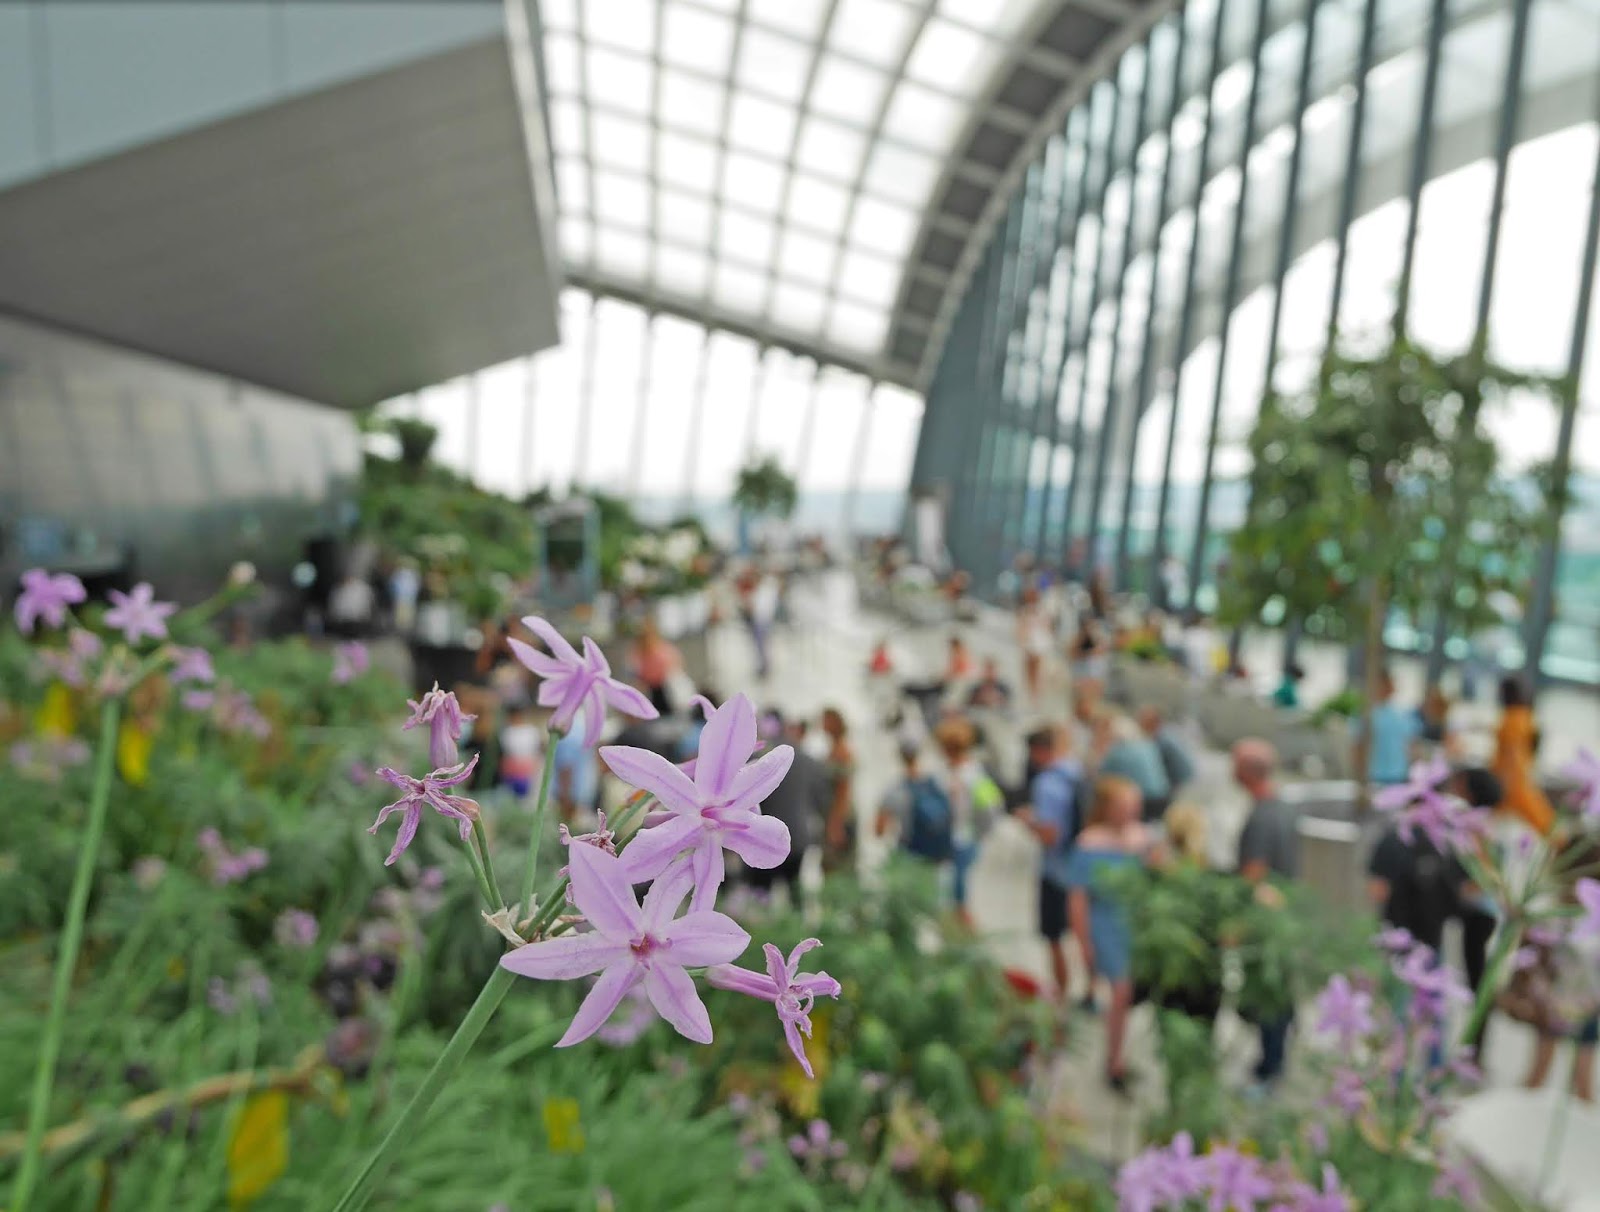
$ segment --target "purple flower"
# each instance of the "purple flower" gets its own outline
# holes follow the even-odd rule
[[[1560,945],[1566,939],[1566,933],[1561,923],[1556,921],[1544,921],[1530,924],[1525,933],[1526,940],[1535,946],[1552,947]]]
[[[599,976],[557,1047],[571,1046],[595,1034],[630,990],[641,983],[654,1009],[686,1038],[708,1044],[714,1038],[709,1016],[686,968],[728,963],[744,951],[750,936],[728,916],[714,911],[691,911],[681,918],[674,915],[690,889],[692,875],[686,862],[655,881],[640,907],[623,861],[594,846],[578,846],[568,851],[574,900],[593,930],[533,942],[502,956],[501,965],[519,975],[546,980],[569,980],[599,972]]]
[[[1335,1072],[1331,1087],[1322,1100],[1323,1104],[1347,1117],[1354,1116],[1368,1105],[1369,1097],[1366,1080],[1361,1074],[1346,1067]]]
[[[113,605],[103,618],[107,627],[121,630],[128,643],[134,644],[143,636],[162,640],[168,635],[165,620],[178,609],[174,603],[155,601],[153,587],[147,582],[140,582],[127,595],[118,590],[110,590],[108,595]]]
[[[849,1153],[848,1144],[841,1140],[833,1140],[831,1126],[826,1120],[814,1119],[808,1125],[805,1135],[795,1134],[788,1139],[788,1149],[796,1158],[820,1161],[843,1158]]]
[[[210,709],[216,704],[216,695],[214,691],[206,690],[191,689],[183,692],[180,698],[183,707],[192,711],[205,711]]]
[[[1454,1200],[1469,1208],[1481,1206],[1482,1198],[1481,1187],[1477,1178],[1467,1163],[1442,1166],[1436,1176],[1430,1192],[1433,1198],[1443,1200]]]
[[[1341,1190],[1339,1176],[1332,1164],[1324,1163],[1322,1170],[1323,1183],[1320,1189],[1303,1182],[1294,1183],[1285,1193],[1286,1201],[1275,1206],[1273,1212],[1335,1212],[1350,1212],[1351,1204],[1350,1197]]]
[[[212,976],[208,982],[207,993],[207,1001],[212,1009],[225,1016],[230,1016],[238,1010],[238,1004],[226,981],[220,977]]]
[[[1314,1028],[1317,1033],[1333,1036],[1340,1050],[1347,1052],[1357,1041],[1371,1033],[1375,1026],[1372,1014],[1372,998],[1369,992],[1355,988],[1344,975],[1339,974],[1332,977],[1316,1000],[1316,1016]]]
[[[301,909],[291,908],[283,911],[275,921],[274,936],[280,945],[300,949],[310,948],[316,941],[319,934],[319,925],[315,916]]]
[[[605,705],[640,719],[658,719],[659,713],[642,692],[610,676],[610,667],[599,647],[587,635],[582,639],[584,653],[581,657],[550,623],[534,615],[521,620],[549,647],[549,656],[515,637],[507,640],[519,660],[542,679],[537,700],[543,706],[554,708],[550,726],[554,731],[566,733],[581,710],[584,718],[584,735],[587,745],[596,745],[601,735]]]
[[[206,858],[213,882],[220,886],[241,881],[249,875],[266,867],[269,861],[268,853],[257,846],[236,854],[224,843],[216,829],[209,827],[200,831],[196,838],[197,844]]]
[[[23,572],[21,579],[22,586],[14,606],[14,614],[19,630],[30,635],[41,618],[51,628],[62,627],[71,606],[86,601],[86,591],[79,578],[71,574],[51,574],[39,567]]]
[[[754,868],[773,869],[788,857],[791,843],[787,826],[780,820],[759,814],[759,804],[779,785],[794,759],[791,746],[778,746],[746,766],[757,744],[754,706],[740,693],[714,712],[701,733],[693,780],[665,758],[641,748],[608,745],[599,751],[606,765],[627,783],[652,793],[673,816],[661,823],[634,836],[623,857],[635,882],[658,876],[682,851],[690,850],[696,886],[692,909],[709,908],[725,875],[724,845]]]
[[[334,684],[343,685],[368,671],[371,662],[369,651],[365,645],[358,641],[348,641],[337,645],[334,649],[334,661],[330,679]],[[453,754],[449,762],[434,762],[435,767],[454,763]]]
[[[1600,817],[1600,758],[1586,747],[1582,747],[1575,759],[1562,769],[1561,775],[1577,784],[1577,799],[1580,812],[1585,816]]]
[[[442,815],[457,821],[461,839],[466,841],[480,810],[472,799],[448,793],[446,789],[463,783],[470,777],[479,759],[476,754],[468,762],[433,771],[419,779],[402,774],[388,767],[380,768],[377,775],[404,791],[402,796],[382,809],[368,832],[373,835],[393,812],[400,810],[403,814],[394,846],[385,860],[385,865],[392,865],[411,843],[419,826],[423,808],[430,807]]]
[[[789,1047],[808,1078],[814,1078],[812,1067],[806,1055],[802,1038],[811,1036],[810,1011],[816,996],[838,997],[841,991],[839,982],[823,972],[801,975],[799,971],[800,958],[807,952],[821,946],[820,940],[809,938],[798,944],[786,959],[778,947],[769,943],[763,946],[767,970],[763,975],[730,964],[709,968],[706,973],[707,982],[714,987],[742,993],[774,1003]]]
[[[561,845],[569,847],[575,844],[595,846],[610,855],[616,856],[615,833],[607,828],[604,810],[597,811],[598,827],[596,831],[585,835],[572,835],[564,823],[557,826]],[[570,876],[570,864],[559,869],[557,876],[566,877]],[[573,893],[569,882],[566,892],[566,899],[569,904],[573,904]]]
[[[1394,814],[1399,835],[1409,844],[1419,831],[1441,852],[1469,849],[1485,835],[1488,819],[1488,811],[1472,808],[1439,790],[1451,773],[1449,761],[1442,754],[1430,762],[1413,765],[1407,782],[1380,790],[1373,795],[1374,807]]]
[[[1576,897],[1584,913],[1572,930],[1572,938],[1583,938],[1600,936],[1600,880],[1584,877],[1577,880],[1575,892]]]
[[[1212,1212],[1254,1212],[1258,1201],[1271,1198],[1276,1186],[1265,1173],[1258,1159],[1227,1146],[1212,1148],[1202,1160],[1209,1194],[1208,1209]]]
[[[173,666],[169,674],[169,682],[175,686],[187,682],[209,683],[216,679],[211,655],[205,648],[195,647],[177,647]]]
[[[1416,944],[1414,936],[1406,929],[1399,927],[1391,927],[1381,930],[1372,940],[1380,949],[1396,955],[1410,951]]]
[[[1423,1023],[1442,1021],[1452,1001],[1465,1002],[1471,1000],[1471,995],[1452,968],[1439,962],[1437,955],[1429,947],[1418,945],[1402,959],[1393,961],[1393,969],[1400,981],[1409,987],[1413,994],[1410,1010],[1413,1018]]]
[[[1312,1121],[1303,1126],[1303,1136],[1307,1145],[1314,1153],[1319,1154],[1326,1152],[1329,1146],[1329,1135],[1326,1127],[1321,1121]]]
[[[1178,1134],[1167,1148],[1151,1148],[1127,1162],[1119,1173],[1115,1186],[1122,1212],[1152,1212],[1156,1209],[1177,1205],[1204,1192],[1209,1181],[1208,1159],[1195,1157],[1192,1137],[1186,1132]]]
[[[407,731],[425,722],[429,727],[429,747],[430,763],[437,769],[455,765],[459,760],[457,744],[465,722],[477,719],[476,715],[463,713],[453,692],[441,691],[437,683],[420,701],[407,700],[413,715],[401,726]]]

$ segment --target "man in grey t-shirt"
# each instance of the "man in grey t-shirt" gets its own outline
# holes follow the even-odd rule
[[[1252,807],[1238,841],[1238,871],[1247,879],[1257,883],[1270,875],[1293,880],[1299,870],[1299,844],[1296,813],[1279,799],[1275,776],[1277,756],[1272,746],[1264,740],[1246,739],[1235,745],[1232,751],[1234,779],[1251,797]]]

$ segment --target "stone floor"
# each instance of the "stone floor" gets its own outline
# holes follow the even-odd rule
[[[866,871],[883,859],[882,844],[871,839],[870,816],[899,770],[892,733],[881,724],[883,703],[865,671],[874,641],[889,636],[899,678],[934,677],[942,667],[950,628],[910,628],[858,607],[851,577],[840,573],[814,585],[798,587],[791,606],[796,622],[776,635],[772,678],[763,685],[754,676],[754,655],[747,635],[738,625],[716,628],[709,640],[709,656],[715,684],[724,694],[740,689],[791,714],[813,717],[826,705],[839,708],[850,725],[859,760],[857,802]],[[1046,977],[1046,952],[1036,932],[1035,883],[1039,852],[1030,835],[1008,818],[998,823],[986,843],[973,876],[973,911],[978,927],[1002,964]],[[1102,1033],[1080,1017],[1089,1030],[1078,1030],[1054,1069],[1054,1091],[1083,1124],[1086,1143],[1109,1160],[1122,1159],[1138,1148],[1140,1105],[1161,1096],[1153,1081],[1142,1082],[1133,1102],[1109,1095],[1099,1077],[1103,1069]],[[1218,862],[1227,862],[1243,817],[1245,802],[1229,780],[1226,754],[1202,750],[1198,782],[1185,795],[1206,807],[1212,826],[1211,846]],[[1548,756],[1560,760],[1579,743],[1600,735],[1600,708],[1593,697],[1561,692],[1542,702]],[[1491,1084],[1514,1085],[1525,1068],[1532,1045],[1532,1034],[1514,1023],[1498,1022],[1485,1061]],[[1020,685],[1020,663],[1006,618],[991,614],[961,628],[977,657],[993,656],[1014,688]],[[1218,1029],[1226,1076],[1242,1086],[1255,1054],[1254,1034],[1245,1024],[1225,1016]],[[1066,714],[1065,673],[1054,670],[1041,704],[1021,707],[1013,726],[1018,739],[1037,722]],[[1129,1057],[1135,1069],[1154,1076],[1153,1021],[1147,1010],[1139,1010],[1130,1028]],[[1337,654],[1308,650],[1313,683],[1336,671]],[[1398,672],[1403,694],[1419,673],[1403,662]]]

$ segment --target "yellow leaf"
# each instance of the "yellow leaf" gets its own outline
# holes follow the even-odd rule
[[[581,1124],[579,1103],[571,1098],[545,1100],[542,1106],[542,1115],[547,1135],[548,1148],[555,1153],[583,1153],[586,1143]]]
[[[150,734],[133,722],[124,722],[119,731],[116,754],[118,771],[125,782],[133,786],[140,786],[147,782],[152,741]]]
[[[269,1090],[254,1095],[244,1104],[236,1121],[227,1149],[228,1195],[230,1206],[236,1209],[246,1207],[260,1197],[282,1174],[287,1167],[289,1142],[288,1127],[288,1097],[283,1091]]]
[[[76,732],[77,714],[72,693],[63,683],[56,681],[48,686],[35,717],[35,728],[40,734],[64,738],[71,737]]]

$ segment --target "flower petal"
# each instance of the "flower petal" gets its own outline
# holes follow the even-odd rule
[[[593,677],[586,671],[579,671],[571,676],[564,685],[562,696],[556,704],[550,722],[550,728],[560,732],[569,731],[579,709],[594,692]]]
[[[586,976],[626,960],[631,961],[631,952],[626,942],[615,942],[598,933],[564,935],[527,944],[502,956],[500,962],[501,966],[518,975],[540,980],[569,980]]]
[[[601,649],[589,636],[585,635],[582,639],[583,657],[586,667],[603,677],[610,675],[611,668]]]
[[[625,783],[653,794],[662,804],[676,812],[699,814],[702,801],[694,782],[666,758],[645,749],[628,746],[606,746],[599,749],[599,755],[611,771]]]
[[[726,914],[714,911],[690,913],[668,924],[660,935],[671,944],[671,962],[688,968],[729,963],[741,956],[751,940],[749,934]]]
[[[757,738],[754,706],[744,694],[736,694],[711,716],[700,735],[695,780],[697,786],[708,798],[725,796],[735,777],[755,749]]]
[[[549,679],[568,672],[568,667],[553,657],[514,637],[507,637],[507,641],[515,656],[523,665],[542,678]]]
[[[531,615],[523,617],[522,622],[526,626],[546,644],[554,658],[569,666],[577,666],[581,664],[581,659],[578,653],[553,625],[541,617]]]
[[[782,744],[736,772],[732,780],[728,796],[731,807],[753,809],[765,800],[781,783],[791,766],[794,758],[794,749],[790,746]]]
[[[556,1047],[568,1047],[587,1039],[605,1023],[628,992],[638,984],[645,971],[629,955],[627,960],[613,964],[605,969],[580,1006],[566,1032],[557,1043]]]
[[[784,992],[784,988],[775,988],[768,977],[732,964],[708,966],[704,975],[708,984],[719,989],[740,993],[773,1003]]]
[[[621,860],[594,846],[583,845],[569,848],[568,857],[573,901],[595,929],[613,939],[625,942],[643,932],[643,919],[639,904],[632,890],[632,882]]]
[[[413,800],[408,802],[406,810],[401,820],[394,845],[384,862],[385,866],[393,865],[414,839],[420,825],[421,813],[421,804]]]
[[[659,711],[643,692],[614,678],[607,677],[598,683],[609,705],[621,712],[638,719],[651,720],[659,718]]]
[[[775,985],[781,990],[787,990],[792,980],[792,975],[780,949],[772,943],[766,943],[763,948],[767,971]]]
[[[674,919],[685,897],[694,885],[696,878],[691,861],[686,857],[673,861],[652,883],[643,900],[642,913],[645,932],[663,936],[666,929]]]
[[[726,877],[726,866],[721,842],[717,836],[706,833],[700,846],[692,853],[691,860],[695,883],[694,894],[690,902],[690,912],[708,911],[714,908],[717,895]]]
[[[700,818],[691,816],[676,816],[660,824],[637,832],[621,852],[620,861],[625,865],[628,876],[633,882],[641,882],[658,877],[679,853],[693,844],[704,830]]]
[[[604,728],[605,717],[599,682],[596,682],[581,701],[581,714],[583,743],[586,748],[591,748],[598,744]]]
[[[723,845],[736,854],[748,865],[761,869],[776,868],[788,858],[791,850],[791,840],[788,828],[782,821],[774,817],[750,813],[738,828],[726,828],[721,834]]]
[[[704,1044],[712,1043],[713,1035],[708,1014],[691,978],[682,967],[658,961],[649,968],[644,979],[644,988],[652,1004],[665,1020],[689,1040]]]
[[[784,1018],[782,1022],[783,1031],[787,1042],[792,1052],[807,1078],[814,1080],[815,1076],[810,1062],[805,1052],[804,1043],[794,1019]]]

